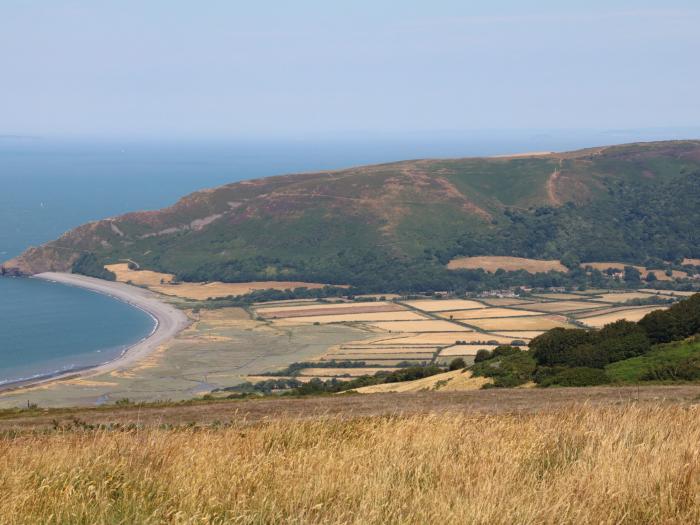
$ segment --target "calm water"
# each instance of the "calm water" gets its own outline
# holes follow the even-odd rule
[[[235,143],[180,144],[56,141],[0,136],[0,260],[7,260],[27,248],[55,238],[67,230],[85,222],[135,210],[154,209],[172,204],[180,197],[194,190],[245,179],[290,172],[340,168],[355,165],[413,158],[488,155],[528,151],[558,150],[639,140],[690,137],[682,131],[674,135],[654,133],[498,133],[404,137],[400,141],[380,138],[362,140],[337,138],[332,141],[240,142]],[[127,346],[151,332],[152,320],[141,311],[104,296],[70,287],[27,279],[0,279],[0,382],[76,367],[97,364],[114,358]]]

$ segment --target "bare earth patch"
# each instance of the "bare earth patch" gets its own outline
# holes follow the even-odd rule
[[[553,271],[561,272],[565,273],[569,270],[557,260],[540,260],[515,257],[495,256],[478,256],[476,257],[462,257],[451,260],[447,265],[448,269],[481,269],[492,273],[499,269],[510,271],[524,270],[533,273]]]

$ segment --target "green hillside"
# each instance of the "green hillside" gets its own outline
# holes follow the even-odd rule
[[[348,284],[372,290],[470,288],[490,277],[479,271],[448,271],[444,264],[457,255],[502,255],[587,261],[659,262],[700,256],[700,176],[700,141],[678,141],[619,146],[529,157],[418,160],[319,173],[282,176],[237,183],[191,194],[169,208],[153,212],[137,212],[84,225],[41,247],[34,248],[3,266],[5,272],[35,273],[48,270],[69,271],[80,257],[92,253],[99,264],[129,259],[146,268],[175,274],[182,280],[204,281],[293,280]],[[519,283],[523,276],[508,275],[495,284]],[[541,276],[542,284],[556,284],[560,276]]]

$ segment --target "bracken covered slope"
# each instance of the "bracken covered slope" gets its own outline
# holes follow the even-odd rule
[[[157,211],[131,213],[83,225],[42,246],[33,248],[2,266],[5,273],[32,274],[45,271],[70,271],[82,254],[93,254],[100,264],[130,259],[142,267],[173,273],[186,280],[296,279],[321,282],[361,284],[371,280],[367,273],[394,263],[398,269],[441,267],[455,255],[510,255],[558,259],[568,254],[584,260],[630,260],[700,256],[698,207],[700,203],[700,141],[676,141],[587,149],[578,152],[519,157],[408,161],[328,172],[282,176],[246,181],[193,193],[171,207]]]

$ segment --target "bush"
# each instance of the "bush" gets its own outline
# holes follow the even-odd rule
[[[492,357],[504,357],[510,355],[517,354],[521,352],[519,348],[508,345],[502,345],[495,348],[492,353]]]
[[[642,380],[650,381],[693,381],[700,380],[700,356],[694,356],[675,363],[670,363],[652,368],[642,376]]]
[[[481,349],[479,350],[478,350],[475,356],[474,362],[479,363],[490,359],[493,357],[492,352],[486,349]]]
[[[516,353],[490,359],[474,365],[471,369],[474,376],[480,376],[492,378],[494,381],[494,386],[501,387],[514,387],[525,383],[531,380],[536,368],[536,364],[530,352],[520,351]]]
[[[449,370],[452,371],[463,369],[467,366],[465,361],[463,358],[459,357],[452,360],[449,365]]]
[[[545,378],[540,383],[541,386],[546,387],[552,386],[573,387],[592,386],[606,384],[610,381],[604,370],[596,368],[582,367],[576,367],[563,370],[558,373]]]
[[[592,342],[592,334],[588,331],[584,329],[575,329],[555,328],[536,337],[531,341],[530,346],[533,356],[539,365],[550,366],[564,364],[568,364],[570,357],[570,351],[574,348],[581,345]]]

